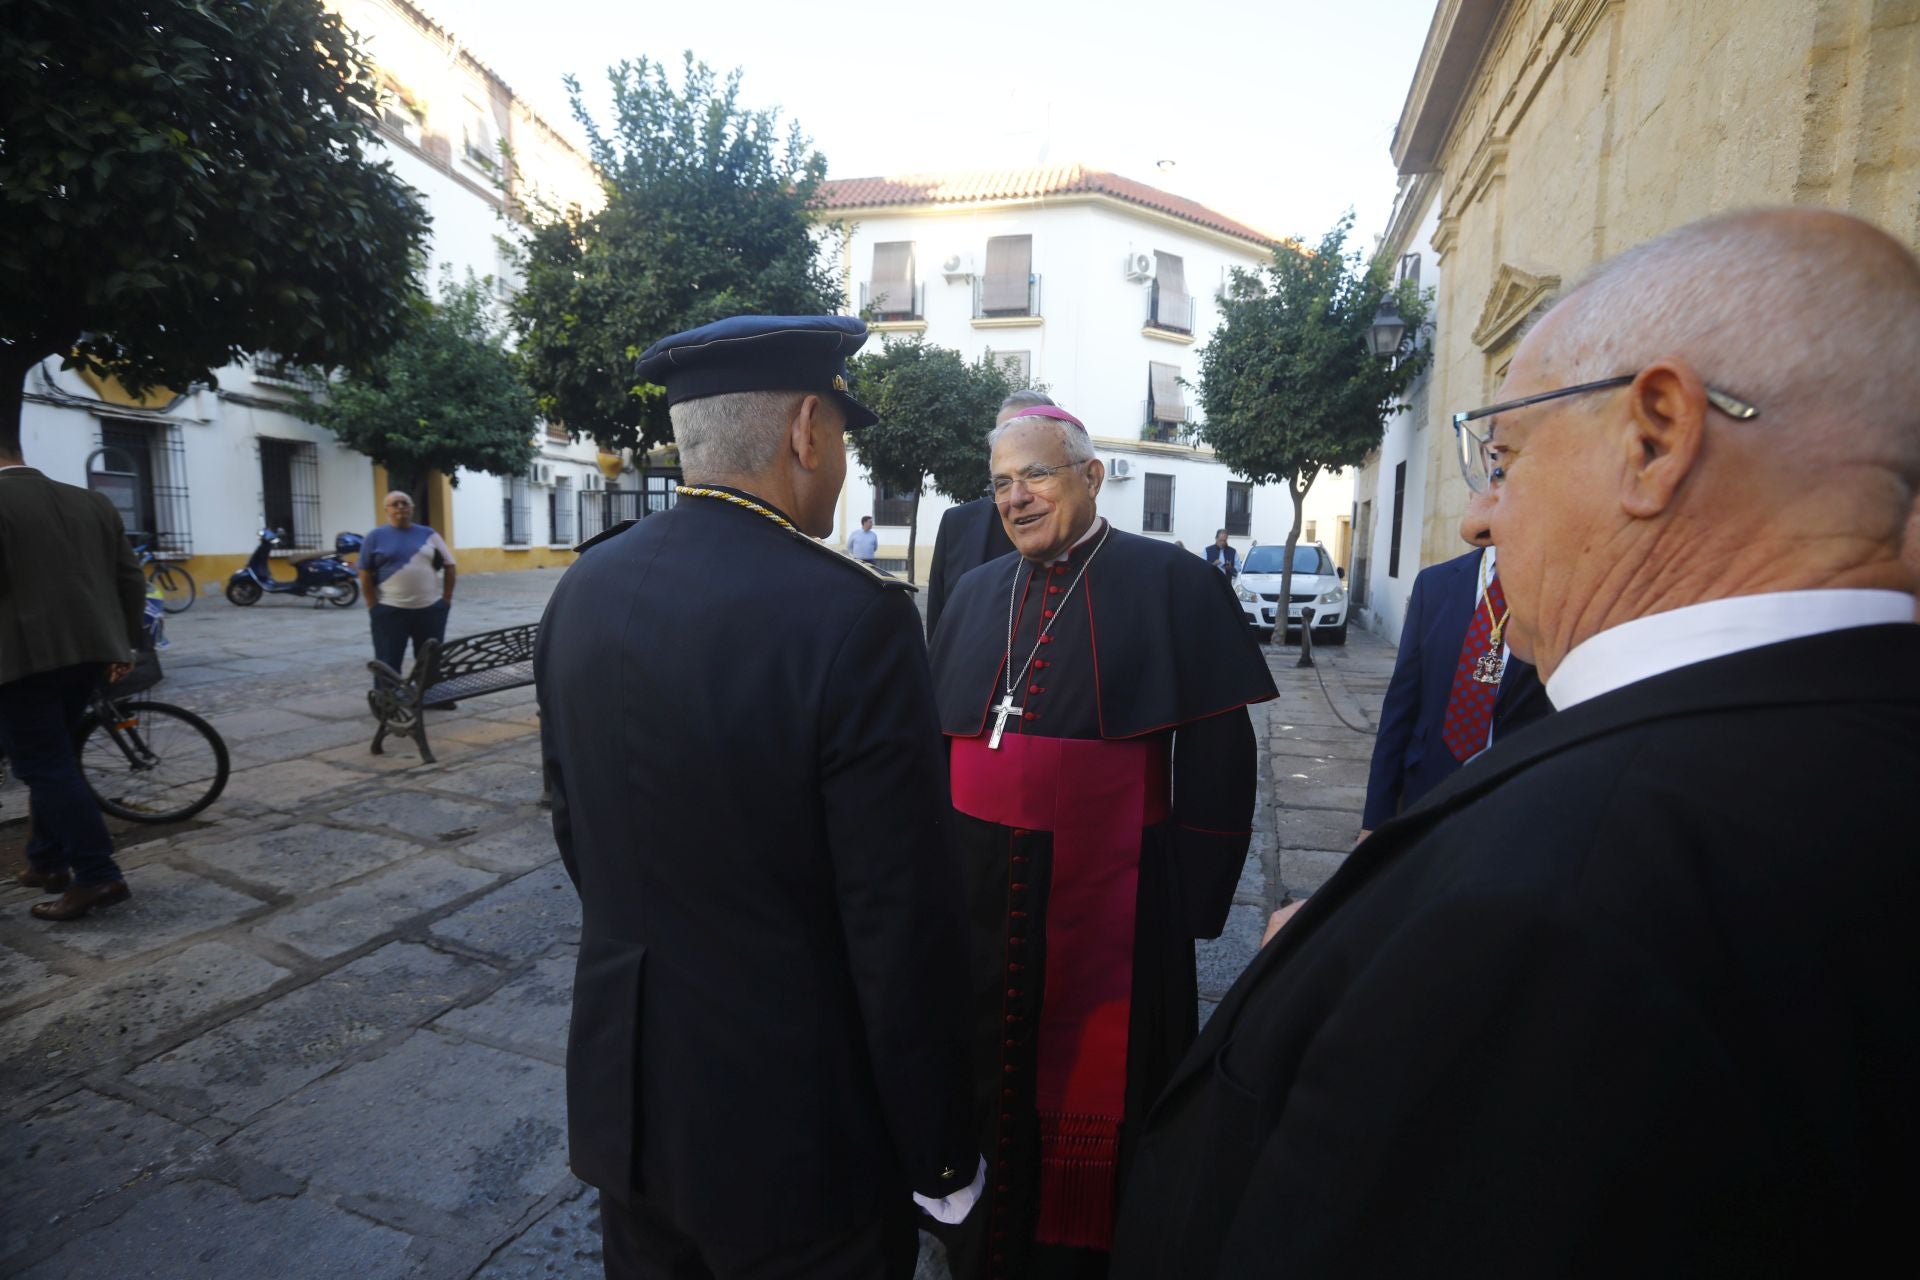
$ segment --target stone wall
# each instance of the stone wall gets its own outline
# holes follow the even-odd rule
[[[1531,320],[1605,257],[1678,225],[1718,211],[1765,204],[1824,204],[1860,213],[1920,249],[1920,0],[1512,0],[1502,6],[1473,73],[1457,88],[1418,83],[1401,127],[1424,111],[1452,118],[1433,164],[1441,180],[1439,229],[1433,239],[1448,282],[1438,302],[1436,359],[1421,559],[1426,564],[1454,555],[1466,492],[1453,459],[1446,414],[1493,399],[1513,348]],[[1441,0],[1442,17],[1468,7],[1459,0]]]

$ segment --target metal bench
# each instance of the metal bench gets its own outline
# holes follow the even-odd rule
[[[528,624],[442,642],[427,641],[409,674],[404,677],[380,660],[368,662],[376,684],[367,697],[379,725],[370,747],[373,754],[383,754],[383,742],[390,734],[415,740],[426,763],[436,762],[425,733],[424,707],[521,687],[534,683],[532,658],[539,624]]]

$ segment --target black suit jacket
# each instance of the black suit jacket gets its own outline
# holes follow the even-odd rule
[[[1230,581],[1239,575],[1237,549],[1229,545],[1223,548],[1216,544],[1209,544],[1205,549],[1203,555],[1204,560],[1217,571],[1224,572]],[[1219,563],[1225,561],[1226,568],[1221,571]]]
[[[1361,826],[1375,830],[1456,772],[1462,765],[1446,746],[1442,733],[1462,643],[1477,607],[1478,577],[1484,552],[1478,549],[1420,571],[1414,581],[1392,677],[1382,705]],[[1541,718],[1552,710],[1534,666],[1516,657],[1509,657],[1495,700],[1492,737],[1496,741]]]
[[[1012,552],[1014,547],[1006,535],[995,502],[987,496],[947,509],[938,528],[927,588],[926,633],[931,636],[954,588],[962,577],[972,569]]]
[[[639,1197],[697,1238],[768,1247],[849,1230],[881,1211],[907,1208],[910,1190],[943,1195],[972,1181],[978,1157],[969,1129],[968,998],[959,868],[947,844],[948,787],[923,642],[909,589],[756,514],[714,499],[691,497],[587,548],[554,591],[534,657],[556,836],[585,913],[567,1061],[571,1167],[616,1203]],[[776,636],[753,623],[771,610],[784,621]]]
[[[106,496],[52,480],[33,468],[19,467],[0,472],[0,684],[33,674],[88,663],[126,662],[140,641],[146,586],[116,511]]]
[[[1360,847],[1257,958],[1223,1002],[1150,1116],[1126,1196],[1115,1253],[1116,1277],[1858,1275],[1903,1246],[1919,1186],[1920,938],[1911,917],[1920,892],[1920,627],[1869,627],[1775,645],[1676,670],[1564,710],[1483,755]]]

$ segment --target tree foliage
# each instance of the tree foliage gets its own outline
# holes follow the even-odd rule
[[[1429,351],[1415,341],[1394,361],[1371,356],[1366,334],[1384,297],[1394,296],[1409,333],[1416,335],[1427,314],[1428,299],[1410,284],[1391,289],[1388,261],[1368,262],[1345,246],[1354,219],[1349,212],[1309,251],[1290,241],[1277,247],[1271,261],[1257,271],[1234,270],[1222,304],[1220,325],[1200,354],[1200,400],[1205,419],[1198,434],[1233,472],[1254,483],[1285,485],[1293,504],[1281,598],[1289,598],[1293,553],[1302,525],[1302,504],[1318,473],[1359,465],[1383,437],[1385,419],[1405,406],[1397,400],[1428,363]]]
[[[849,435],[857,457],[878,485],[914,494],[914,520],[910,526],[908,556],[910,579],[915,561],[919,493],[928,481],[953,501],[968,501],[985,491],[989,467],[985,441],[1001,402],[1012,389],[1003,368],[986,355],[970,365],[959,352],[914,338],[889,343],[850,362],[853,395],[878,415],[878,423]]]
[[[568,81],[574,114],[587,132],[590,156],[601,174],[606,202],[597,211],[533,209],[516,245],[524,283],[511,307],[520,353],[543,414],[606,447],[649,446],[671,438],[662,389],[637,382],[633,369],[640,350],[661,337],[735,314],[819,314],[836,310],[841,299],[830,266],[818,252],[809,211],[827,164],[794,124],[781,133],[777,110],[750,110],[741,103],[739,70],[722,79],[688,53],[679,89],[670,84],[664,65],[642,58],[610,69],[615,124],[604,131],[584,108],[578,83]]]
[[[0,441],[17,434],[21,380],[35,363],[54,354],[115,377],[131,391],[204,379],[245,353],[269,348],[294,363],[353,367],[388,346],[405,328],[427,216],[417,195],[370,153],[379,93],[373,70],[337,17],[304,0],[0,0],[0,299]]]
[[[489,283],[468,273],[464,283],[445,278],[438,304],[421,303],[425,315],[391,350],[364,370],[336,381],[325,396],[308,402],[301,410],[306,417],[331,429],[342,442],[386,467],[395,486],[418,496],[428,471],[439,471],[452,479],[459,467],[507,476],[523,471],[534,457],[535,406],[493,320]]]

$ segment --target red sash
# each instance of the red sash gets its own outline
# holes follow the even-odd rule
[[[953,807],[983,821],[1053,833],[1053,866],[1046,921],[1047,960],[1039,1027],[1035,1092],[1041,1139],[1040,1203],[1036,1239],[1044,1243],[1110,1249],[1120,1126],[1124,1108],[1137,889],[1142,832],[1169,814],[1169,770],[1164,740],[1110,742],[1010,734],[996,751],[987,749],[985,736],[952,739],[950,766]]]

